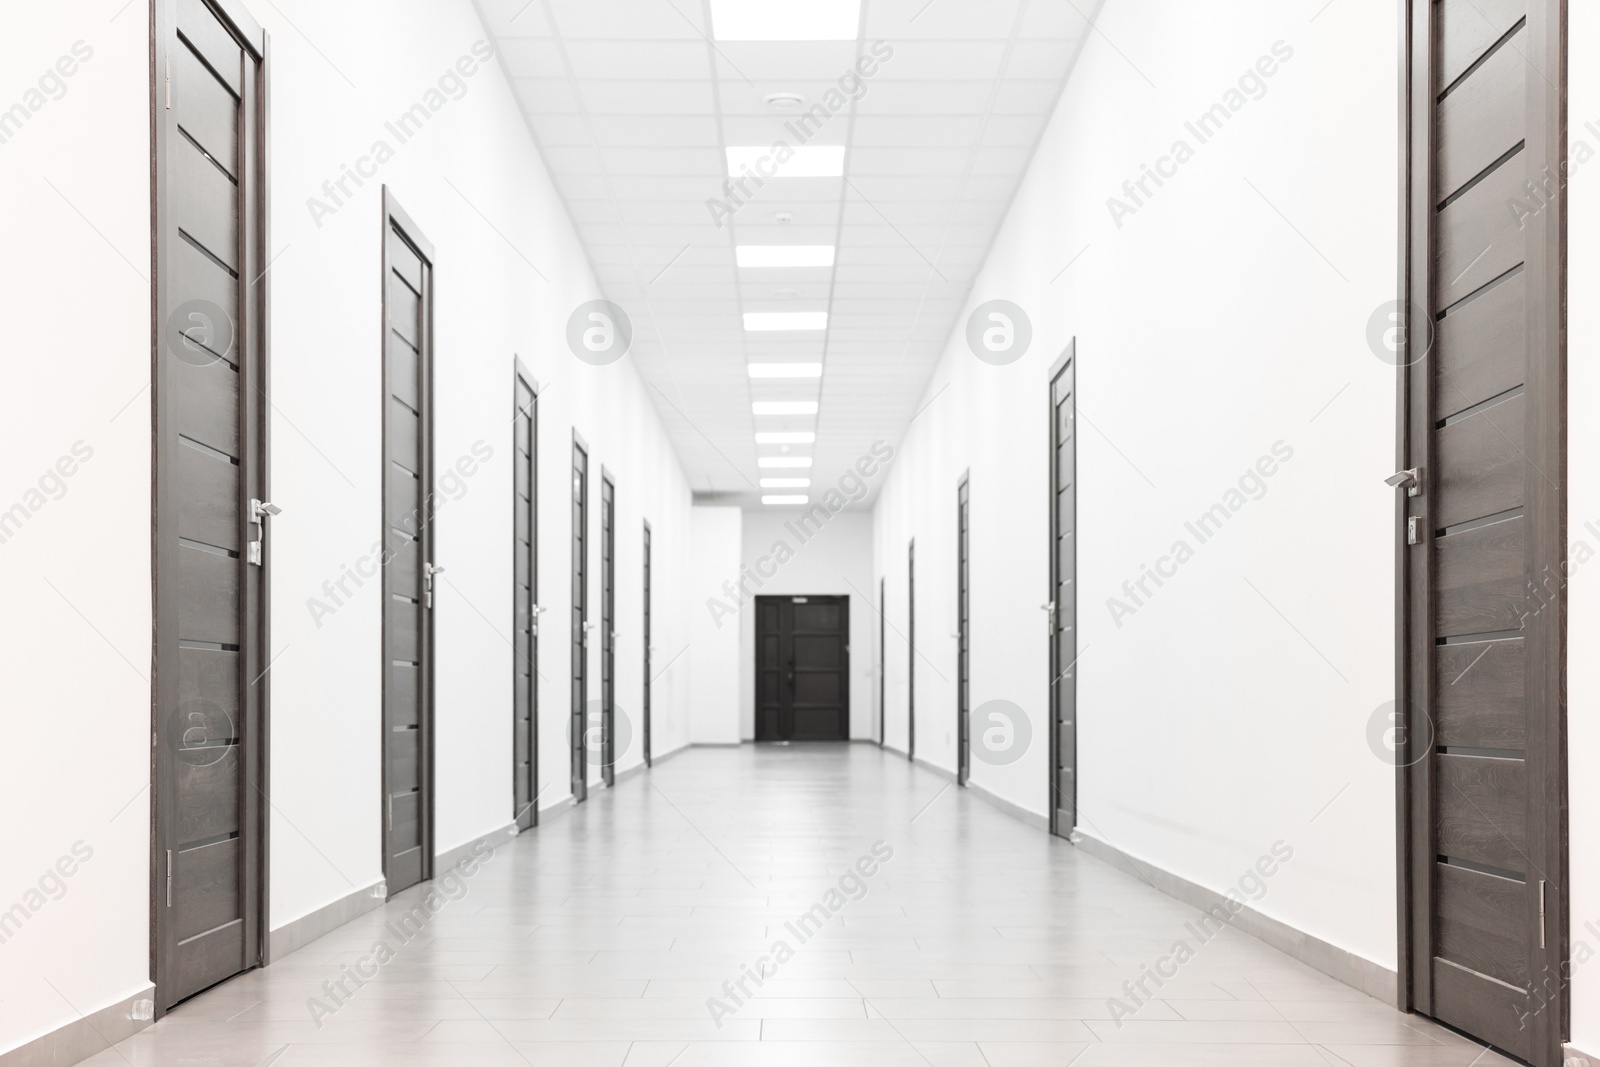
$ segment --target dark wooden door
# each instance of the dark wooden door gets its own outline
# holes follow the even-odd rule
[[[843,741],[849,738],[849,600],[848,596],[757,597],[756,670],[756,741]]]
[[[652,745],[652,632],[652,531],[649,523],[645,522],[643,530],[643,578],[642,637],[643,669],[642,715],[643,753],[646,766],[653,764]]]
[[[570,634],[571,676],[571,697],[569,713],[569,741],[572,791],[576,802],[586,800],[589,732],[587,702],[588,685],[587,656],[589,623],[588,612],[587,522],[588,518],[588,452],[585,444],[574,434],[571,474],[572,496],[571,623]]]
[[[1400,737],[1402,1002],[1540,1066],[1560,1064],[1567,1012],[1561,968],[1566,957],[1565,596],[1564,188],[1557,187],[1565,152],[1565,3],[1555,0],[1412,0],[1410,7],[1405,287],[1401,364],[1402,411],[1399,527],[1401,584]]]
[[[616,753],[615,654],[616,633],[615,624],[615,489],[612,478],[603,470],[601,484],[601,713],[601,769],[603,782],[609,787],[614,785]]]
[[[515,373],[513,430],[515,463],[513,494],[514,522],[514,585],[513,670],[514,674],[513,757],[513,805],[515,824],[522,831],[538,824],[538,697],[537,674],[539,621],[537,548],[538,540],[537,479],[537,395],[532,377],[519,364]]]
[[[1071,346],[1050,384],[1050,488],[1051,526],[1049,571],[1051,600],[1046,606],[1049,627],[1051,684],[1049,703],[1051,720],[1050,767],[1052,805],[1050,815],[1052,833],[1069,837],[1076,824],[1076,744],[1075,707],[1076,698],[1075,471],[1075,344]]]
[[[908,544],[908,585],[907,589],[908,611],[907,638],[908,642],[907,679],[908,707],[908,735],[907,758],[915,759],[916,729],[915,681],[916,669],[916,597],[915,574],[915,539]]]
[[[958,783],[965,786],[970,774],[971,750],[970,662],[969,507],[969,478],[964,476],[958,485],[957,516],[957,653]]]
[[[265,777],[268,535],[266,411],[265,170],[265,34],[238,3],[157,2],[155,300],[162,328],[154,358],[155,539],[154,576],[152,967],[158,1011],[264,961]]]
[[[878,713],[878,724],[877,739],[881,748],[885,739],[886,713],[886,690],[887,662],[886,633],[887,629],[886,616],[886,578],[880,577],[878,611],[880,622],[878,637]]]
[[[432,306],[434,259],[433,247],[385,189],[385,218],[383,238],[384,378],[385,382],[383,511],[388,563],[383,569],[383,662],[385,671],[383,748],[384,850],[385,879],[390,896],[433,876],[433,714],[432,613],[441,569],[434,564],[432,433]]]

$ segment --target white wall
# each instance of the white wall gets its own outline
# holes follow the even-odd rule
[[[1600,696],[1600,665],[1592,651],[1600,642],[1600,518],[1600,430],[1591,414],[1600,396],[1600,367],[1593,356],[1600,341],[1600,314],[1590,296],[1600,288],[1600,157],[1600,73],[1592,62],[1580,61],[1600,50],[1600,9],[1579,3],[1570,10],[1570,83],[1571,156],[1588,160],[1573,167],[1569,188],[1569,410],[1584,415],[1569,418],[1569,534],[1570,552],[1568,690],[1570,901],[1571,912],[1573,1045],[1589,1054],[1600,1054],[1600,900],[1600,782],[1583,770],[1594,762],[1589,754],[1600,753],[1600,726],[1593,711]]]
[[[737,581],[742,542],[742,512],[738,507],[698,506],[692,508],[690,558],[686,600],[690,617],[690,643],[687,657],[690,662],[690,739],[692,743],[724,745],[740,743],[740,677],[741,633],[738,619],[712,607],[713,600],[724,604],[723,583]]]
[[[575,427],[590,448],[591,621],[599,623],[599,484],[602,465],[617,484],[618,705],[629,716],[641,709],[642,522],[648,517],[655,533],[655,644],[674,651],[687,643],[687,615],[678,585],[688,538],[689,489],[631,360],[597,368],[575,358],[564,343],[568,315],[598,294],[585,258],[497,62],[466,76],[427,125],[333,216],[315,219],[307,203],[380,138],[395,142],[384,124],[417,103],[486,35],[469,0],[364,3],[296,6],[291,29],[271,5],[259,5],[275,50],[273,179],[274,499],[286,509],[274,527],[274,684],[272,921],[277,927],[380,878],[380,590],[371,583],[318,628],[306,602],[376,541],[381,530],[380,185],[386,183],[436,249],[436,466],[440,474],[483,441],[494,456],[461,485],[437,519],[437,562],[447,568],[436,609],[436,847],[440,853],[511,822],[512,562],[512,365],[517,354],[539,381],[540,603],[546,607],[539,661],[541,809],[569,798],[571,436]],[[667,752],[687,740],[686,663],[680,659],[655,683],[656,747]],[[589,695],[598,702],[600,641],[591,637]],[[618,769],[643,761],[638,727]]]
[[[966,347],[963,320],[922,401],[932,405],[910,430],[877,510],[877,566],[887,576],[890,634],[906,632],[905,543],[917,538],[918,755],[953,770],[956,754],[943,723],[953,714],[954,523],[957,476],[971,467],[974,706],[998,697],[1021,705],[1033,725],[1033,747],[1009,767],[973,761],[974,782],[1042,816],[1047,806],[1048,663],[1044,612],[1048,593],[1048,369],[1072,338],[1078,338],[1080,830],[1196,882],[1221,891],[1280,838],[1296,849],[1257,906],[1266,913],[1385,966],[1394,967],[1393,769],[1366,742],[1373,711],[1392,697],[1393,493],[1381,484],[1393,464],[1394,372],[1368,349],[1367,321],[1396,292],[1396,17],[1391,4],[1264,0],[1205,6],[1170,0],[1108,0],[970,302],[1010,299],[1030,312],[1035,336],[1026,357],[1006,367],[980,362]],[[1184,524],[1217,503],[1280,440],[1294,456],[1136,615],[1114,622],[1107,602],[1188,534]],[[1294,50],[1250,100],[1119,228],[1106,201],[1189,133],[1186,129],[1280,41]],[[888,743],[905,742],[906,645],[890,636]]]
[[[250,5],[272,37],[272,498],[286,510],[273,524],[270,922],[275,929],[380,880],[380,587],[373,581],[332,603],[324,585],[364,557],[381,535],[380,184],[387,183],[436,248],[436,458],[445,506],[438,518],[438,562],[447,568],[437,605],[437,847],[441,852],[512,822],[512,370],[518,355],[540,381],[540,600],[549,610],[540,659],[542,808],[568,799],[571,439],[575,427],[591,447],[591,546],[599,546],[599,473],[603,465],[617,482],[618,706],[636,719],[642,701],[642,523],[654,534],[654,749],[667,753],[689,742],[688,670],[690,490],[631,360],[594,368],[567,351],[564,326],[575,306],[600,294],[497,61],[459,80],[427,126],[336,211],[316,218],[307,203],[389,134],[384,123],[417,103],[486,36],[469,0],[294,4],[291,28],[273,4]],[[22,1043],[148,987],[149,881],[150,421],[148,21],[142,5],[83,1],[41,7],[0,43],[0,69],[27,74],[0,85],[3,110],[82,39],[94,53],[0,148],[0,186],[12,204],[3,282],[16,299],[0,423],[0,512],[22,503],[27,521],[0,545],[7,610],[0,615],[0,672],[8,682],[9,735],[0,757],[0,796],[14,813],[0,860],[0,912],[21,901],[30,915],[0,947],[0,1050]],[[40,878],[81,840],[93,852],[60,887]],[[78,459],[61,483],[42,477],[79,442]],[[640,722],[618,769],[643,762]],[[445,477],[460,457],[491,456],[455,480]],[[599,641],[591,642],[591,696],[599,698]],[[598,622],[599,568],[590,566],[592,618]]]
[[[873,523],[871,513],[844,511],[836,514],[814,534],[815,520],[805,529],[810,539],[803,542],[786,524],[799,524],[801,509],[750,510],[744,515],[740,574],[755,575],[746,588],[759,595],[843,595],[849,597],[849,736],[853,739],[874,739],[876,728],[877,677],[876,670],[877,614],[874,608]],[[739,612],[740,642],[739,672],[741,737],[749,741],[755,737],[755,603],[749,600]],[[773,578],[761,580],[756,564],[771,555],[775,559],[764,568],[778,570]],[[780,541],[794,555],[778,565],[774,548]]]
[[[148,33],[138,8],[114,20],[117,3],[65,0],[11,16],[0,43],[0,114],[20,104],[28,117],[0,129],[0,193],[8,207],[0,272],[8,331],[0,403],[0,670],[7,740],[0,748],[0,811],[7,813],[0,859],[0,1050],[9,1049],[148,988],[150,556],[150,453]],[[63,879],[54,868],[80,841],[91,856]],[[64,79],[55,65],[79,43],[79,56]]]

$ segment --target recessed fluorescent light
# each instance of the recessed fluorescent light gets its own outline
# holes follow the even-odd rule
[[[787,468],[791,469],[812,467],[812,457],[798,457],[778,456],[776,457],[760,457],[757,464],[763,468]]]
[[[764,478],[760,480],[761,488],[777,489],[782,488],[808,488],[812,481],[808,478]]]
[[[833,267],[835,259],[835,245],[738,245],[736,249],[737,264],[743,268]]]
[[[807,444],[814,443],[816,436],[814,432],[758,432],[755,436],[757,444]]]
[[[758,401],[752,403],[752,410],[754,415],[816,415],[818,410],[818,403],[814,401]]]
[[[765,495],[761,497],[763,505],[803,505],[809,502],[809,496],[803,495]]]
[[[827,329],[828,314],[825,310],[815,312],[745,312],[743,318],[746,331],[753,332],[819,331]]]
[[[776,3],[771,0],[710,0],[714,38],[723,41],[824,41],[855,40],[859,34],[861,0],[807,0],[803,3]]]
[[[749,377],[753,379],[770,379],[819,378],[822,374],[822,363],[761,363],[748,365]]]
[[[806,145],[787,148],[788,158],[780,160],[771,146],[751,146],[729,146],[726,150],[729,178],[740,178],[752,173],[759,181],[775,178],[838,178],[844,175],[845,146]]]

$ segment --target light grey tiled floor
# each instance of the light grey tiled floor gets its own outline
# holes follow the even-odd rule
[[[96,1066],[253,1067],[257,1065],[679,1067],[1068,1067],[1485,1067],[1512,1062],[1417,1017],[1407,1017],[1230,929],[1206,944],[1131,1018],[1112,1023],[1107,1001],[1180,937],[1195,911],[872,746],[693,749],[515,840],[507,838],[475,875],[456,884],[413,937],[392,926],[425,898],[422,887],[274,964],[197,997],[139,1035],[87,1061]],[[894,852],[850,898],[826,899],[844,872],[881,840]],[[723,991],[781,940],[794,951],[739,1002]],[[817,904],[843,906],[804,941],[786,926]],[[335,999],[323,989],[357,964],[376,975]],[[394,952],[384,965],[363,964],[381,938]],[[719,997],[732,1012],[713,1022],[707,999]],[[313,1020],[313,997],[333,1014]]]

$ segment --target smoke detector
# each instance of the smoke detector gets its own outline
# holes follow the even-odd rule
[[[799,110],[804,106],[806,98],[801,94],[790,92],[780,92],[767,95],[764,99],[764,103],[775,111],[790,112]]]

